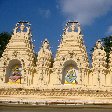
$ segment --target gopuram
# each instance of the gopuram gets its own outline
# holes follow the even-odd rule
[[[7,101],[12,101],[11,97],[12,98],[17,100],[17,101],[21,98],[26,98],[26,100],[30,99],[30,98],[34,100],[39,99],[61,99],[68,100],[72,99],[77,100],[75,99],[86,101],[84,100],[89,100],[100,101],[104,102],[112,103],[112,60],[112,50],[110,53],[110,57],[109,66],[107,69],[106,62],[106,53],[102,44],[101,39],[97,41],[92,54],[92,66],[90,67],[88,56],[84,42],[83,37],[81,30],[80,23],[72,21],[67,23],[63,32],[61,41],[56,53],[55,57],[54,59],[51,51],[49,41],[46,39],[44,40],[40,49],[36,56],[33,49],[34,47],[32,41],[32,37],[31,30],[29,22],[21,22],[21,21],[16,24],[12,36],[4,51],[0,60],[0,101],[9,100]]]

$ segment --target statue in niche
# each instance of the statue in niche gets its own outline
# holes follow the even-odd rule
[[[77,84],[77,79],[76,81],[77,77],[76,70],[72,67],[70,67],[66,72],[65,79],[65,83],[68,84],[73,83]]]
[[[14,57],[17,57],[18,52],[16,51],[13,52]]]
[[[12,82],[16,82],[18,80],[20,80],[21,76],[21,69],[20,65],[16,65],[12,68],[11,72],[12,70],[11,75],[9,78]],[[19,81],[19,82],[20,82],[21,81]]]
[[[20,69],[19,65],[17,65],[13,67],[12,70],[12,76],[20,76],[21,74],[21,67]]]

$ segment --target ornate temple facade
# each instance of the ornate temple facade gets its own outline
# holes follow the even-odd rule
[[[0,87],[16,87],[23,87],[30,88],[28,87],[39,88],[70,88],[68,89],[75,88],[81,88],[83,89],[88,88],[92,90],[99,89],[103,90],[104,89],[111,89],[112,87],[112,61],[111,57],[112,53],[111,51],[110,56],[109,68],[107,69],[106,57],[106,53],[104,50],[103,43],[102,45],[101,39],[97,41],[92,54],[92,67],[90,67],[88,56],[84,42],[83,37],[81,30],[80,24],[77,22],[68,22],[65,27],[60,44],[58,47],[55,58],[53,58],[52,51],[51,52],[49,41],[46,39],[44,40],[40,49],[37,55],[34,54],[36,54],[33,49],[34,47],[32,43],[32,36],[30,28],[30,24],[27,22],[18,22],[15,27],[12,36],[3,53],[1,58],[0,59]]]

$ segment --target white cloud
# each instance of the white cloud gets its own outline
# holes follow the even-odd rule
[[[39,9],[39,11],[40,15],[46,18],[49,18],[51,14],[51,11],[48,9],[44,10],[46,9]]]
[[[59,3],[60,8],[62,13],[68,18],[66,19],[75,20],[79,21],[82,25],[86,25],[90,24],[97,18],[102,16],[106,14],[110,11],[111,11],[112,4],[112,0],[60,0]]]
[[[112,35],[112,26],[109,26],[107,31],[106,34],[111,35]]]

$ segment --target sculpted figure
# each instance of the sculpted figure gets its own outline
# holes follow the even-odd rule
[[[23,32],[25,28],[24,23],[22,23],[20,27],[21,32]]]
[[[75,23],[72,23],[71,27],[70,27],[72,32],[74,32],[74,31],[76,27],[75,28]]]
[[[47,63],[51,60],[52,56],[51,50],[49,48],[49,43],[46,38],[45,41],[44,41],[42,46],[39,52],[38,51],[38,55],[37,59],[39,63],[40,59],[42,61],[43,59],[43,65],[45,66],[49,66],[49,63]]]
[[[17,32],[18,26],[17,25],[14,29],[14,36]]]
[[[24,32],[24,33],[29,34],[30,32],[30,26],[26,27],[25,26],[24,23],[17,23],[15,29],[14,30],[14,34],[20,35],[19,34]],[[27,32],[25,32],[24,31],[25,27],[27,29]],[[18,28],[20,31],[21,32],[17,32]],[[19,25],[20,25],[20,26],[19,27]]]
[[[68,24],[65,30],[65,32],[69,32],[70,29],[71,32],[75,32],[79,34],[81,33],[81,31],[80,24],[77,22],[68,22]],[[76,31],[76,29],[77,29],[77,30]]]
[[[51,54],[49,47],[49,43],[46,38],[45,41],[43,43],[43,48],[44,52],[49,53],[47,54]]]
[[[78,34],[82,33],[81,32],[80,24],[78,23],[77,22],[78,28],[77,26],[78,30]]]
[[[49,48],[49,43],[46,38],[45,41],[44,41],[41,49],[39,54],[43,55],[43,57],[50,57],[51,56],[51,52]]]
[[[30,34],[30,27],[26,27],[27,31],[27,34]]]
[[[102,44],[101,40],[98,40],[96,43],[96,45],[97,49],[101,49],[102,48]]]

